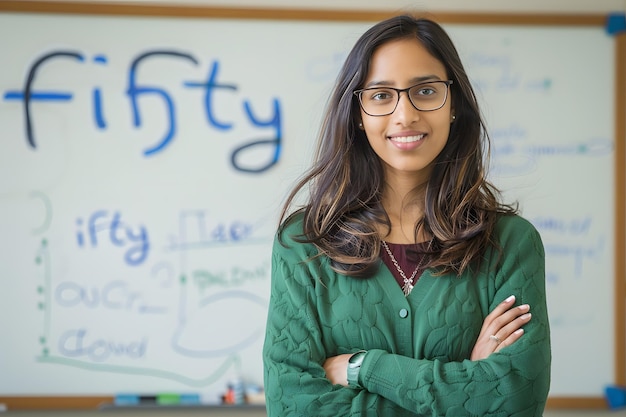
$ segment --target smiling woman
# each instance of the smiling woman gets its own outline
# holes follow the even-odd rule
[[[442,28],[431,20],[398,15],[372,27],[357,41],[340,72],[324,119],[316,161],[288,198],[273,248],[272,285],[264,352],[267,409],[270,416],[313,415],[317,416],[358,415],[364,416],[495,415],[542,416],[549,388],[551,355],[544,277],[544,249],[538,233],[531,224],[516,214],[516,208],[499,202],[497,189],[484,178],[483,158],[487,137],[472,87],[453,44]],[[291,203],[306,186],[311,196],[303,208],[291,212]]]

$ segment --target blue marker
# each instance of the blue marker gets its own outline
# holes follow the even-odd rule
[[[114,405],[118,406],[139,405],[139,397],[138,395],[130,394],[117,394],[114,398]]]
[[[188,393],[186,394],[181,394],[180,397],[180,404],[183,405],[200,405],[201,403],[201,398],[199,394]]]

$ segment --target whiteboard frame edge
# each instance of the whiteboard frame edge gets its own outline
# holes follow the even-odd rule
[[[605,26],[606,16],[602,14],[580,13],[559,14],[543,13],[502,13],[438,12],[407,8],[392,10],[368,10],[293,8],[241,8],[187,5],[157,4],[119,3],[73,1],[40,1],[2,0],[0,4],[0,12],[106,15],[146,16],[203,18],[264,19],[270,20],[377,21],[402,13],[411,13],[425,15],[444,23],[459,23],[485,25],[518,25],[531,26],[535,25],[554,26]]]
[[[626,75],[626,34],[623,33],[615,37],[615,103],[614,107],[615,139],[614,161],[615,177],[615,236],[614,273],[615,277],[614,292],[614,310],[615,358],[614,362],[615,380],[616,385],[626,386],[626,252],[626,141]]]

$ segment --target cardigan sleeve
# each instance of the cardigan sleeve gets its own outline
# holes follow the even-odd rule
[[[365,416],[394,415],[394,410],[402,410],[396,404],[377,395],[363,390],[356,390],[332,384],[326,377],[323,364],[327,357],[322,340],[320,325],[314,307],[314,288],[317,275],[310,269],[315,267],[315,263],[293,262],[293,253],[286,256],[289,261],[283,255],[289,251],[302,250],[303,245],[295,245],[287,249],[275,241],[272,259],[272,278],[270,302],[263,353],[266,402],[268,417],[312,416],[321,417]],[[305,254],[296,258],[306,258]]]
[[[511,294],[516,294],[519,303],[527,303],[531,306],[532,320],[524,326],[525,333],[516,343],[480,361],[445,362],[414,359],[377,350],[369,351],[364,360],[359,376],[359,381],[368,391],[381,395],[408,410],[413,410],[420,416],[512,416],[521,417],[542,416],[549,389],[551,359],[549,329],[545,291],[545,258],[542,242],[536,230],[522,218],[514,217],[519,227],[500,228],[501,251],[495,276],[495,292],[490,311],[502,300]]]

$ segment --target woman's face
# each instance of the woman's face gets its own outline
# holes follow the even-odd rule
[[[400,93],[400,98],[394,113],[384,116],[370,116],[361,109],[363,128],[371,146],[383,163],[386,177],[408,174],[419,183],[427,181],[432,170],[432,163],[446,145],[452,120],[451,98],[449,92],[445,103],[439,110],[427,111],[417,110],[409,101],[408,92]],[[400,39],[383,44],[375,51],[371,59],[370,66],[363,88],[378,87],[391,87],[403,89],[422,82],[448,80],[444,65],[434,57],[415,39]],[[434,90],[426,88],[413,93],[416,101],[431,94]],[[385,94],[374,97],[369,96],[371,100],[385,99]],[[440,87],[446,88],[441,82]]]

